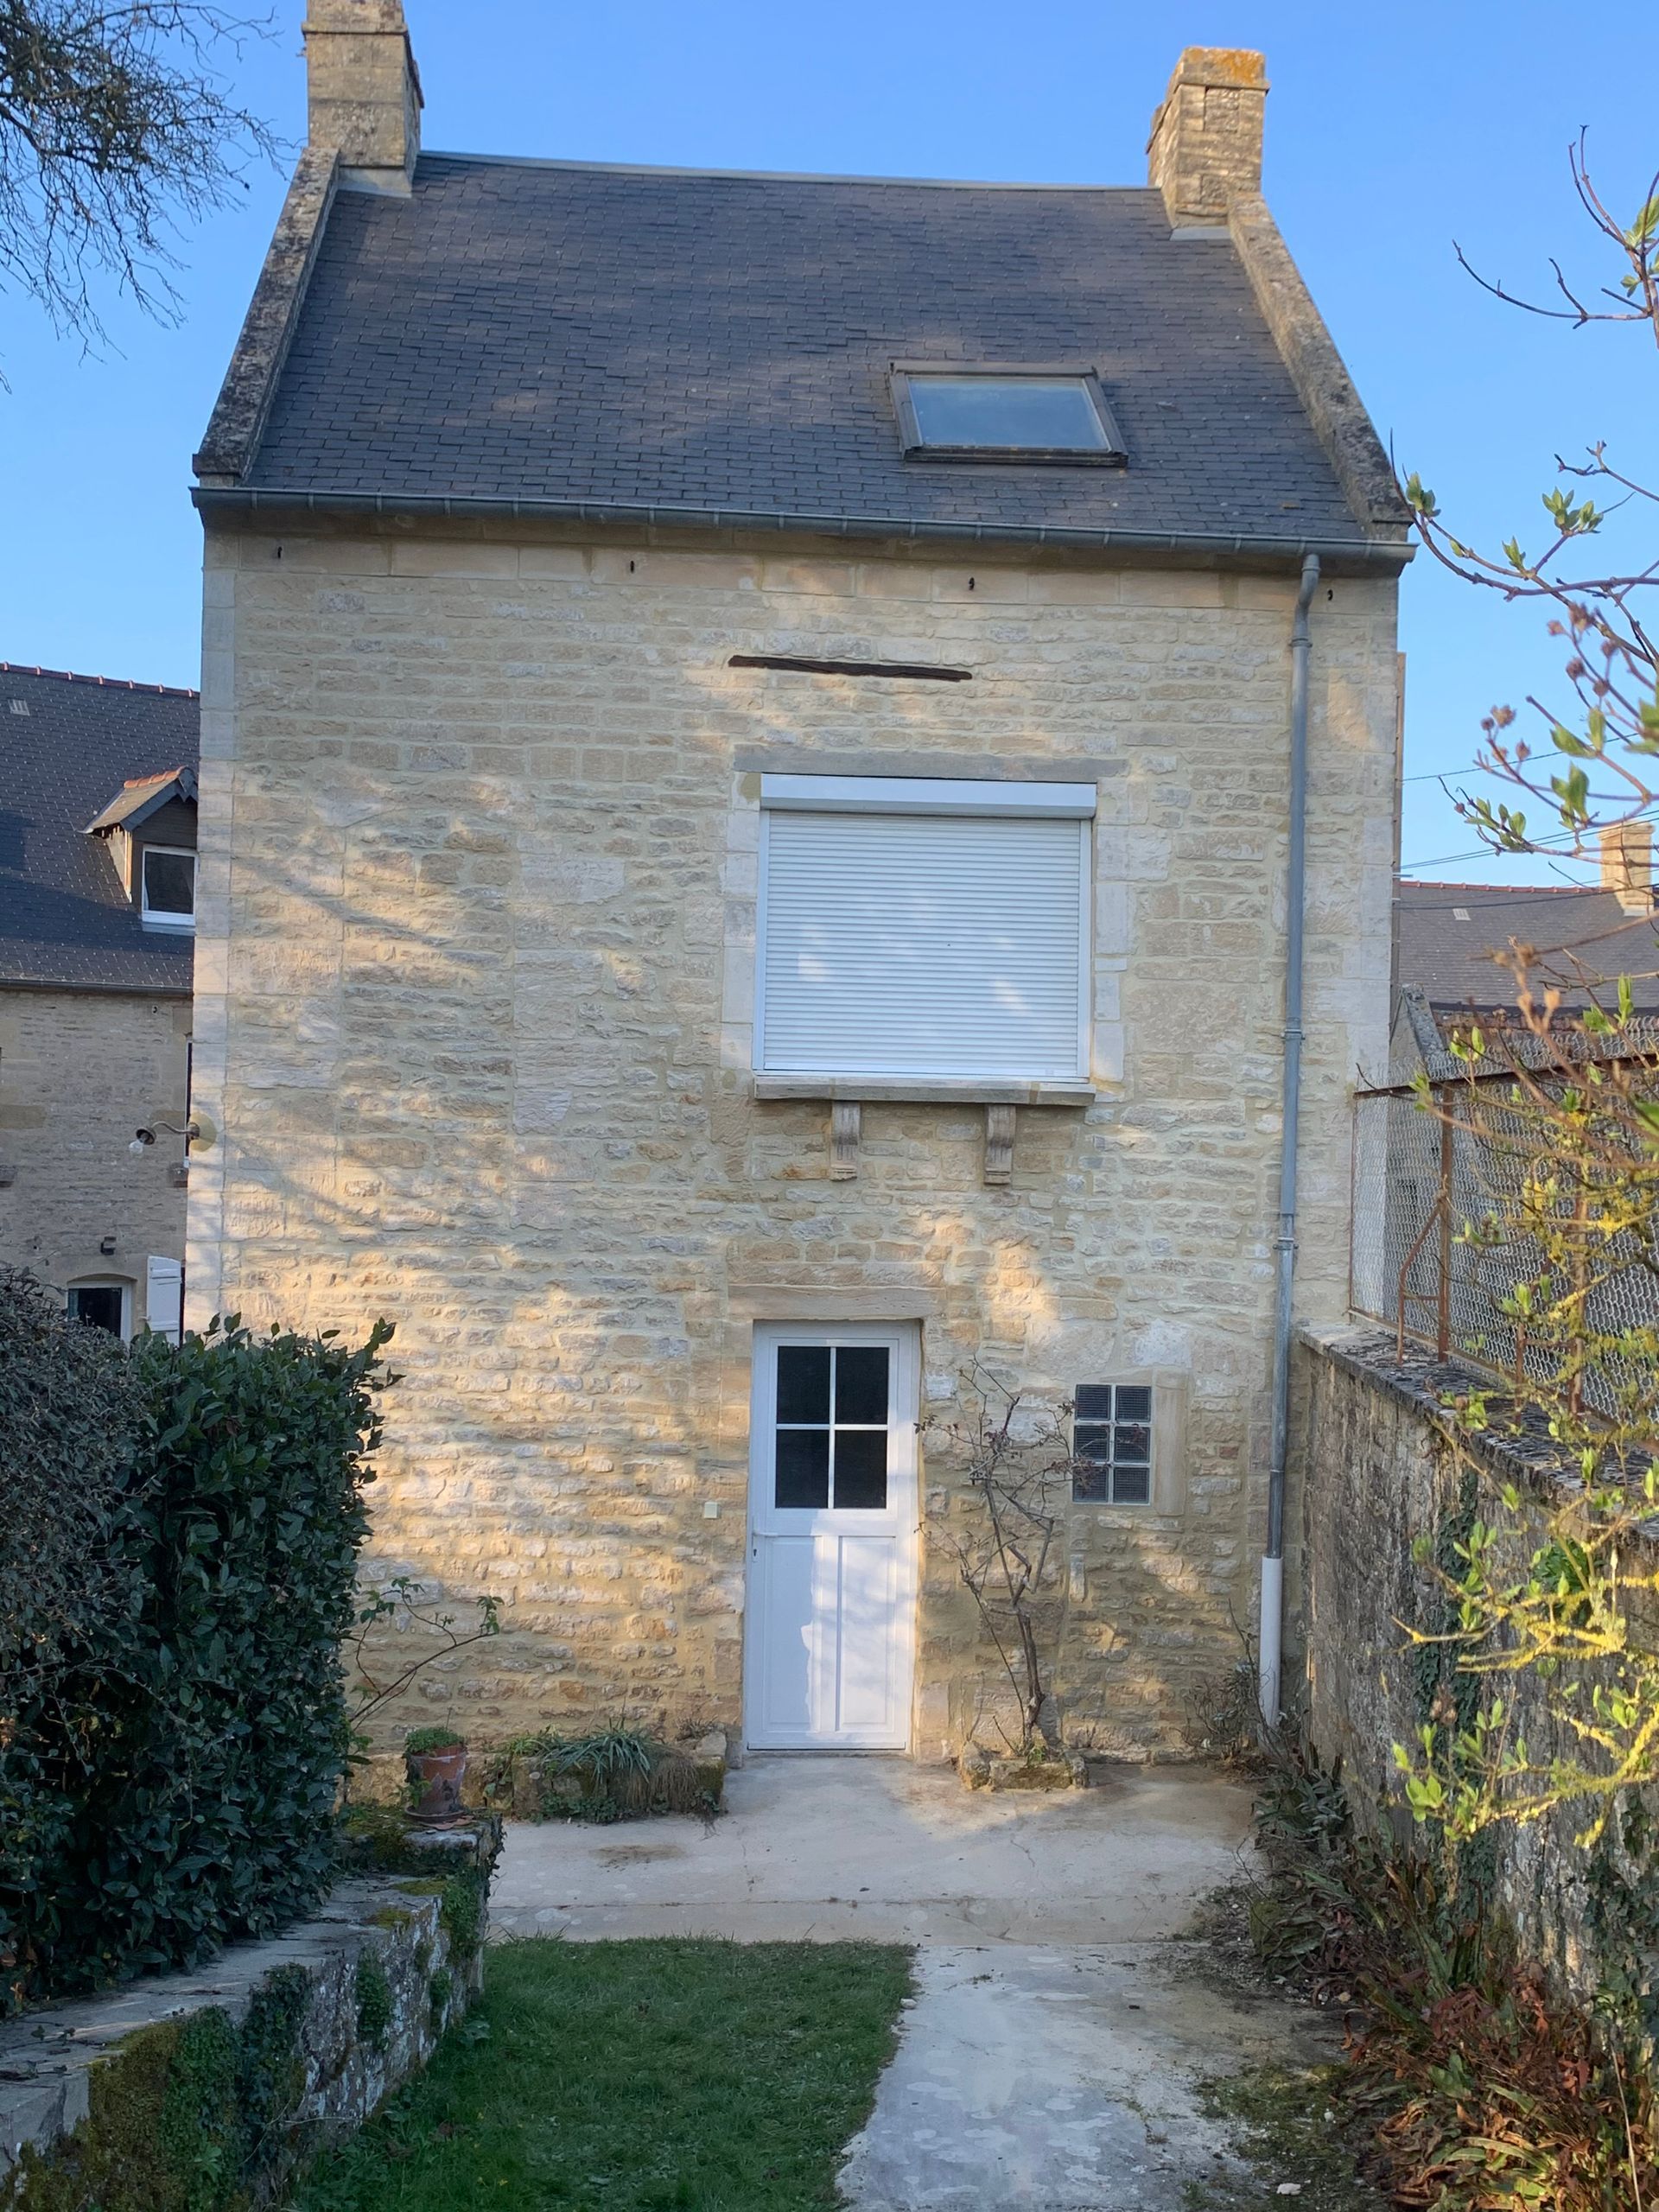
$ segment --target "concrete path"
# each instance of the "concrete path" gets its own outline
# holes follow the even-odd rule
[[[581,1939],[700,1934],[752,1941],[867,1939],[917,1945],[916,1988],[869,2124],[850,2148],[842,2186],[850,2212],[1181,2212],[1188,2181],[1225,2178],[1235,2171],[1225,2132],[1200,2112],[1199,2080],[1273,2057],[1303,2065],[1330,2056],[1319,2021],[1304,2008],[1206,1981],[1202,1945],[1184,1938],[1205,1894],[1236,1876],[1249,1834],[1249,1790],[1198,1769],[1115,1769],[1099,1789],[1029,1797],[964,1793],[951,1771],[864,1757],[759,1758],[728,1778],[728,1815],[707,1828],[692,1821],[608,1828],[512,1826],[491,1905],[496,1931]]]

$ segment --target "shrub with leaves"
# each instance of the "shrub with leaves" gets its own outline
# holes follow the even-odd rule
[[[139,1411],[140,1391],[131,1366],[114,1336],[67,1318],[60,1298],[23,1272],[0,1269],[0,1440],[3,1440],[4,1510],[0,1516],[0,1667],[48,1656],[66,1637],[90,1633],[103,1611],[119,1603],[123,1583],[111,1558],[109,1539]]]
[[[1659,2113],[1639,2050],[1618,2028],[1562,2001],[1517,1955],[1512,1934],[1475,1886],[1352,1824],[1338,1776],[1322,1770],[1304,1745],[1273,1743],[1256,1826],[1269,1877],[1250,1903],[1251,1936],[1268,1966],[1346,2013],[1348,2064],[1333,2081],[1334,2094],[1372,2129],[1376,2170],[1392,2202],[1443,2212],[1507,2212],[1529,2204],[1557,2212],[1636,2212],[1659,2201]]]
[[[0,1868],[0,1950],[10,2004],[202,1959],[230,1938],[264,1936],[309,1909],[327,1888],[334,1866],[334,1815],[348,1746],[340,1644],[353,1624],[356,1558],[367,1529],[363,1494],[379,1427],[375,1400],[385,1325],[359,1348],[276,1332],[259,1338],[232,1320],[175,1347],[157,1336],[140,1339],[127,1362],[137,1402],[128,1463],[109,1519],[108,1556],[129,1593],[118,1614],[91,1623],[64,1646],[59,1666],[8,1672],[0,1758],[0,1810],[13,1837]]]
[[[137,1563],[114,1541],[143,1399],[133,1370],[117,1338],[67,1317],[61,1300],[25,1273],[0,1271],[0,2012],[8,1985],[22,1980],[22,1929],[49,1910],[41,1878],[72,1844],[79,1796],[49,1731],[21,1726],[25,1712],[48,1713],[66,1693],[66,1679],[92,1649],[113,1648],[126,1613],[138,1602]]]
[[[632,1727],[620,1724],[573,1738],[547,1732],[515,1738],[500,1756],[487,1789],[514,1808],[538,1817],[605,1824],[658,1814],[699,1814],[708,1819],[720,1811],[719,1794],[707,1769],[683,1751],[660,1743]]]

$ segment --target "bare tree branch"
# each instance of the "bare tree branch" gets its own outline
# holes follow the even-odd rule
[[[1510,601],[1534,600],[1554,603],[1550,632],[1567,645],[1564,675],[1571,696],[1554,709],[1535,696],[1525,702],[1543,724],[1548,742],[1537,761],[1525,740],[1507,734],[1516,718],[1513,707],[1495,706],[1484,722],[1476,766],[1552,810],[1566,834],[1567,856],[1584,857],[1597,830],[1659,810],[1659,632],[1650,595],[1659,584],[1659,556],[1631,563],[1584,563],[1585,541],[1599,538],[1608,518],[1638,502],[1659,502],[1659,490],[1610,461],[1605,440],[1591,446],[1580,463],[1556,455],[1557,475],[1620,493],[1606,505],[1559,486],[1541,496],[1550,530],[1544,550],[1530,555],[1516,535],[1495,552],[1484,552],[1460,540],[1447,526],[1434,495],[1414,472],[1405,486],[1422,543],[1448,571]],[[1632,222],[1614,215],[1592,181],[1582,131],[1567,153],[1574,193],[1592,227],[1624,263],[1618,284],[1580,288],[1551,261],[1563,308],[1527,299],[1479,272],[1459,246],[1459,263],[1494,297],[1531,314],[1581,327],[1592,322],[1647,324],[1659,345],[1659,175],[1655,176]],[[1532,853],[1561,847],[1556,832],[1537,833],[1520,807],[1465,794],[1457,810],[1495,850]]]
[[[37,301],[58,329],[92,345],[105,334],[94,295],[99,279],[110,279],[150,315],[174,321],[181,307],[168,273],[178,265],[170,244],[181,220],[194,220],[232,199],[253,161],[275,157],[278,145],[264,121],[238,104],[217,64],[239,59],[248,37],[269,35],[270,19],[247,17],[212,0],[130,0],[102,6],[98,0],[0,0],[0,289],[9,283]]]

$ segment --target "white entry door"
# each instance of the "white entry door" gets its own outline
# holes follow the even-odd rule
[[[746,1735],[754,1748],[906,1749],[909,1740],[916,1582],[918,1343],[913,1325],[849,1325],[820,1328],[770,1325],[756,1329],[752,1417],[750,1547],[746,1651]]]

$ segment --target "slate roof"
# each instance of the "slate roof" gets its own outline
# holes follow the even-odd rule
[[[1174,239],[1157,191],[704,174],[428,154],[407,200],[347,190],[336,195],[246,485],[267,491],[536,499],[958,528],[1017,526],[1364,543],[1228,239]],[[1128,468],[905,461],[886,384],[893,359],[1095,365],[1129,449]]]
[[[145,931],[121,887],[105,842],[86,835],[87,825],[132,779],[182,767],[195,771],[199,750],[199,700],[197,693],[0,664],[0,982],[188,994],[192,985],[193,941],[188,934]]]
[[[1510,1005],[1514,995],[1508,971],[1496,966],[1490,954],[1505,950],[1511,938],[1536,948],[1553,975],[1572,975],[1575,959],[1591,976],[1630,976],[1634,1005],[1640,1010],[1659,1013],[1659,909],[1652,918],[1625,914],[1614,893],[1592,887],[1492,886],[1401,880],[1396,887],[1397,982],[1422,988],[1432,1008],[1454,1012]],[[1568,1003],[1581,1002],[1580,994],[1568,994]]]

